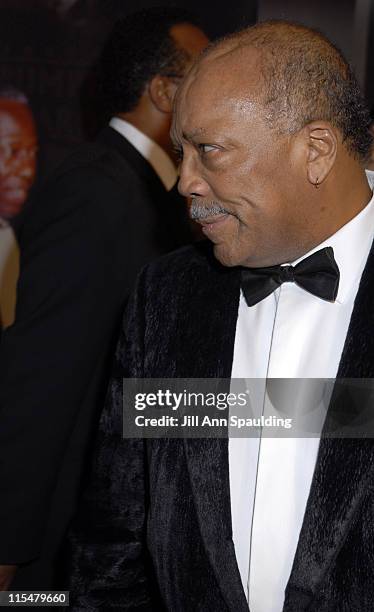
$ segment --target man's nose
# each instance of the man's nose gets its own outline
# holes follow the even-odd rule
[[[32,180],[36,172],[36,156],[33,154],[25,154],[19,158],[18,163],[18,175],[23,178]]]
[[[34,164],[30,161],[26,162],[25,162],[20,166],[19,171],[19,176],[24,177],[22,178],[27,178],[31,179],[35,173],[35,169]]]
[[[206,196],[209,188],[199,169],[198,165],[193,159],[189,159],[185,157],[180,165],[178,189],[181,195],[187,197]]]

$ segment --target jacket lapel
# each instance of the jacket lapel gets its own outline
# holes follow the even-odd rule
[[[163,196],[167,193],[163,184],[157,174],[149,163],[131,144],[126,138],[110,127],[106,127],[98,134],[97,138],[98,142],[112,150],[114,150],[131,165],[134,170],[151,188],[158,196]],[[123,180],[123,178],[119,173],[119,178]]]
[[[248,612],[248,607],[242,586],[232,539],[228,455],[228,439],[185,439],[184,442],[191,486],[201,534],[205,549],[223,596],[230,611],[241,612]],[[193,324],[187,331],[190,335],[182,338],[179,351],[180,361],[177,370],[190,378],[230,378],[231,372],[239,298],[239,275],[237,271],[224,269],[213,262],[209,272],[197,269],[195,273],[195,280],[185,303],[189,310],[188,316],[193,318]],[[190,354],[190,359],[188,364],[183,360],[186,354]],[[194,346],[194,358],[191,360],[191,352]]]
[[[141,180],[143,189],[147,191],[151,208],[155,216],[155,221],[153,230],[155,243],[160,247],[160,253],[171,251],[194,241],[188,215],[187,202],[178,192],[176,185],[168,193],[160,178],[151,165],[135,148],[126,138],[110,127],[106,127],[100,133],[97,138],[100,143],[111,150],[115,150],[118,155],[119,161],[131,166],[132,170],[136,173]],[[127,174],[124,172],[121,164],[117,166],[112,164],[110,170],[111,174],[116,174],[116,178],[121,182],[125,181],[126,189],[128,188]]]
[[[364,439],[334,438],[322,437],[317,462],[299,541],[290,578],[286,592],[285,612],[304,610],[318,594],[324,578],[335,561],[350,528],[357,509],[367,490],[367,486],[374,474],[374,442],[371,438]],[[374,378],[374,251],[372,247],[359,287],[337,375],[337,379]],[[354,381],[349,385],[347,380],[347,388],[336,384],[331,401],[325,431],[326,433],[331,415],[339,415],[347,409],[352,415],[355,408],[359,412],[363,406],[356,406],[353,410],[354,400],[349,401],[349,388],[354,389]]]
[[[200,531],[206,552],[222,594],[230,612],[248,612],[248,607],[241,581],[236,559],[232,536],[229,478],[228,453],[228,440],[217,439],[184,440],[191,486],[193,493]]]

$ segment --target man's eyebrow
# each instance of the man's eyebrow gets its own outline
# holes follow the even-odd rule
[[[182,138],[182,140],[184,140],[189,142],[194,141],[194,139],[198,136],[204,135],[207,131],[203,128],[197,128],[189,132],[183,131],[181,135],[181,139],[180,139],[175,131],[172,129],[170,133],[170,138],[174,145],[179,145]]]
[[[198,136],[204,135],[206,132],[207,131],[203,128],[197,128],[189,132],[183,132],[182,135],[184,139],[189,141],[193,140]]]

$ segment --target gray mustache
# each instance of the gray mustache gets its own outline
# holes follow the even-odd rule
[[[228,211],[218,204],[213,202],[209,205],[198,204],[197,202],[193,200],[190,207],[190,212],[189,212],[191,219],[204,219],[209,217],[216,216],[223,213],[228,213]]]

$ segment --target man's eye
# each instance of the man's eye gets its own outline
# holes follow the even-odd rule
[[[216,149],[214,146],[206,144],[199,144],[198,146],[200,151],[202,154],[206,154]]]

